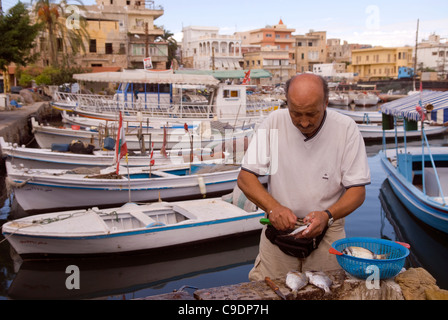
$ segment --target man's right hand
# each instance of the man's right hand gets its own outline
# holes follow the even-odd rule
[[[269,219],[272,225],[278,230],[282,231],[291,230],[295,228],[295,223],[296,225],[297,218],[294,214],[289,208],[282,206],[277,206],[269,210]]]

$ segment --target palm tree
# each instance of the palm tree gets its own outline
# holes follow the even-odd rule
[[[162,26],[161,28],[164,30],[164,34],[162,36],[158,36],[155,41],[160,41],[167,42],[168,44],[168,57],[167,67],[168,69],[171,65],[172,61],[175,60],[179,62],[177,55],[176,57],[176,52],[178,48],[178,46],[177,41],[173,38],[174,34],[167,30]]]
[[[46,43],[45,50],[49,59],[49,64],[55,67],[59,66],[58,52],[62,52],[62,64],[67,65],[69,60],[70,54],[76,54],[81,50],[85,51],[85,47],[84,43],[88,41],[89,37],[86,26],[87,24],[85,19],[80,13],[85,8],[81,0],[75,0],[80,4],[76,6],[69,6],[67,0],[63,0],[59,3],[54,3],[53,0],[36,0],[33,10],[37,21],[43,23],[46,34],[45,41]],[[74,18],[77,24],[71,25],[70,23]],[[77,12],[70,11],[74,7]]]

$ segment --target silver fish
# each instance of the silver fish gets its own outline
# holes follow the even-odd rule
[[[308,228],[309,224],[308,225],[304,225],[297,228],[293,231],[290,233],[288,234],[291,235],[295,235],[303,231]]]
[[[305,274],[308,278],[309,282],[317,287],[322,289],[327,293],[331,293],[330,286],[332,285],[332,281],[324,272],[320,271],[306,271]]]
[[[387,259],[388,255],[389,254],[375,254],[371,251],[365,248],[361,247],[360,247],[353,246],[345,248],[345,249],[341,252],[347,255],[365,259]]]
[[[308,277],[303,273],[301,273],[297,271],[291,271],[287,273],[286,280],[286,284],[291,290],[296,291],[300,290],[308,284]]]

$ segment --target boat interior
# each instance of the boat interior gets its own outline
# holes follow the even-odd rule
[[[398,170],[408,181],[421,190],[425,188],[426,194],[431,197],[437,197],[448,196],[448,154],[434,154],[433,159],[436,169],[434,170],[429,154],[425,154],[424,163],[424,167],[422,170],[422,156],[417,154],[403,153],[398,154]],[[440,181],[441,191],[439,186]],[[423,180],[424,181],[424,188],[423,186]]]
[[[135,206],[130,205],[129,210],[125,210],[121,212],[114,211],[100,214],[100,216],[110,231],[117,232],[135,229],[156,227],[169,225],[173,225],[185,222],[195,218],[190,212],[178,206],[165,206],[162,208],[158,208],[143,210],[135,210]]]

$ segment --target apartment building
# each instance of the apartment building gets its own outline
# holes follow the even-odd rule
[[[270,50],[285,50],[290,51],[294,46],[294,39],[291,33],[295,32],[295,29],[290,29],[285,25],[281,19],[277,25],[271,26],[269,25],[263,28],[253,30],[245,32],[239,32],[235,34],[240,36],[243,42],[243,44],[258,45],[263,49]]]
[[[262,79],[262,84],[274,84],[281,83],[285,82],[296,73],[295,66],[294,64],[290,65],[290,55],[289,51],[285,50],[269,50],[265,49],[255,52],[249,52],[244,55],[244,69],[261,69],[271,72],[272,77],[268,79]]]
[[[294,35],[295,47],[294,53],[295,59],[296,68],[298,73],[308,72],[312,72],[314,64],[322,64],[326,63],[327,59],[327,50],[326,31],[314,31],[312,30],[304,35]]]
[[[241,39],[237,36],[233,35],[225,35],[219,34],[219,28],[215,27],[191,26],[183,27],[182,56],[182,63],[184,68],[192,68],[202,70],[242,70],[241,66],[243,59],[241,43]]]
[[[296,74],[294,42],[294,38],[292,34],[295,30],[287,27],[280,18],[279,24],[249,31],[234,33],[241,38],[243,47],[251,46],[259,50],[252,50],[244,53],[244,69],[263,69],[269,71],[273,76],[269,79],[264,79],[264,84],[272,84],[284,82],[295,74]]]
[[[446,79],[448,72],[448,44],[447,39],[441,39],[439,35],[431,34],[428,38],[419,43],[417,49],[417,69],[420,70],[427,69],[434,70],[437,74],[440,79]]]
[[[163,7],[155,5],[154,1],[146,0],[96,0],[96,5],[85,6],[84,16],[87,22],[86,30],[90,38],[85,44],[86,51],[73,56],[73,61],[80,66],[92,68],[97,71],[106,71],[127,69],[143,68],[143,59],[150,57],[154,69],[165,69],[168,58],[168,44],[164,42],[155,42],[156,37],[164,35],[164,30],[154,24],[155,20],[164,14]],[[38,41],[38,50],[45,53],[46,35],[42,34]],[[46,55],[41,55],[39,64],[43,66],[49,65]]]
[[[351,55],[352,50],[357,50],[367,48],[372,48],[372,46],[367,44],[349,44],[345,39],[341,45],[341,39],[331,38],[333,39],[327,39],[327,63],[340,63],[342,62],[351,63],[352,58]]]
[[[352,59],[351,72],[355,73],[359,80],[372,80],[386,78],[398,78],[398,71],[400,67],[413,67],[413,47],[375,47],[373,48],[354,50],[352,52]]]

